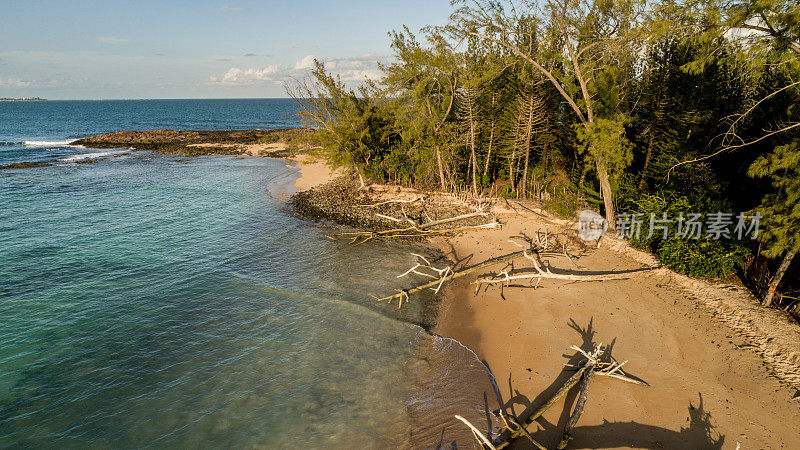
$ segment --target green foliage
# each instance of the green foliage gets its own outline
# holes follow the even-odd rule
[[[624,0],[557,0],[543,4],[534,1],[454,0],[454,12],[446,26],[423,28],[418,37],[407,28],[389,34],[395,59],[380,67],[384,78],[355,90],[317,63],[311,79],[292,92],[303,108],[303,123],[319,131],[320,140],[334,149],[332,160],[355,167],[363,177],[424,188],[462,189],[474,183],[476,190],[511,198],[541,195],[543,206],[568,217],[578,208],[602,205],[600,171],[610,175],[603,189],[623,211],[676,217],[679,212],[760,211],[763,215],[764,253],[772,258],[800,245],[800,180],[798,154],[800,111],[800,6],[788,0],[747,0],[718,3],[704,1],[647,3]],[[655,253],[663,263],[685,274],[725,278],[742,267],[748,248],[741,242],[678,239],[674,236],[649,236],[646,223],[643,236],[632,244]]]
[[[754,177],[764,177],[770,179],[773,190],[764,196],[762,203],[754,211],[764,215],[763,223],[764,227],[763,237],[765,244],[763,252],[767,257],[779,257],[791,249],[800,249],[800,140],[796,140],[789,144],[776,147],[773,153],[759,158],[751,165],[748,173]]]
[[[585,201],[584,203],[578,194],[577,189],[564,186],[560,186],[555,188],[549,198],[542,201],[543,206],[549,211],[565,218],[571,218],[575,216],[577,211],[586,207]]]
[[[744,267],[747,261],[748,249],[741,245],[733,242],[701,240],[687,240],[672,238],[667,240],[660,242],[656,251],[658,258],[663,264],[676,272],[695,277],[724,279],[733,276]]]
[[[575,125],[580,152],[588,151],[595,158],[603,161],[613,179],[619,176],[631,163],[633,159],[633,144],[626,138],[624,123],[624,116],[618,114],[609,119],[597,118],[591,126]]]
[[[710,205],[699,205],[691,201],[688,197],[658,194],[644,194],[634,200],[628,200],[629,213],[642,214],[638,217],[642,220],[640,237],[629,240],[633,246],[654,253],[662,264],[677,272],[696,277],[715,278],[728,278],[744,268],[750,251],[744,242],[727,239],[717,240],[705,238],[695,239],[676,236],[678,229],[677,219],[679,214],[698,213],[703,214],[700,220],[705,220],[708,213],[715,211]],[[655,220],[666,218],[673,221],[667,225],[666,239],[661,228],[651,228],[650,215],[655,214]],[[727,211],[721,206],[715,210]]]

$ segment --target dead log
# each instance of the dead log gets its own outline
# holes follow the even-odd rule
[[[511,281],[526,279],[553,279],[585,282],[594,281],[604,281],[626,279],[631,278],[632,273],[615,273],[594,275],[590,274],[556,274],[547,270],[533,273],[526,273],[513,275],[506,271],[501,271],[497,276],[481,278],[472,283],[474,284],[491,284],[504,283],[508,285]]]
[[[572,436],[572,431],[574,428],[583,412],[588,396],[588,389],[595,371],[595,361],[588,361],[586,365],[586,369],[583,376],[581,384],[578,398],[576,402],[575,407],[571,416],[565,427],[562,438],[557,447],[559,449],[564,449]]]
[[[447,274],[441,277],[407,290],[402,290],[393,295],[381,298],[373,297],[378,301],[384,301],[388,300],[390,303],[395,299],[401,299],[405,298],[409,295],[437,285],[440,285],[447,281],[462,277],[466,275],[491,265],[502,263],[506,263],[518,258],[524,257],[524,253],[519,251],[500,257],[487,260],[483,262],[458,271],[451,271]]]
[[[538,253],[524,248],[522,251],[524,257],[533,263],[533,268],[535,272],[531,273],[512,274],[505,270],[501,271],[496,275],[478,279],[472,284],[477,284],[479,289],[482,284],[493,284],[504,283],[508,286],[512,280],[531,279],[537,279],[538,282],[542,279],[553,279],[575,281],[602,281],[623,279],[627,279],[632,276],[630,272],[622,273],[615,273],[594,275],[590,274],[560,274],[552,273],[549,268],[543,270],[537,259]],[[512,240],[508,240],[519,247],[523,247]],[[545,249],[548,244],[544,243]]]
[[[466,419],[459,415],[455,415],[455,418],[459,420],[468,426],[477,440],[481,446],[485,446],[484,445],[493,450],[497,450],[489,439],[480,431]]]
[[[575,386],[581,379],[587,368],[585,364],[563,384],[553,396],[537,409],[528,413],[524,413],[520,416],[518,421],[522,427],[512,430],[506,430],[495,440],[494,445],[498,450],[507,446],[514,440],[525,434],[522,429],[526,428],[532,424],[536,419],[553,406]]]

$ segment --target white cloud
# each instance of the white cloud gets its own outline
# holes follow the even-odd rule
[[[309,71],[314,65],[314,55],[307,55],[292,65],[278,64],[272,65],[262,68],[252,68],[244,69],[236,67],[231,68],[223,75],[210,77],[209,82],[235,86],[236,85],[245,86],[260,83],[275,83],[279,84],[309,75]],[[334,74],[339,75],[344,82],[357,84],[363,82],[367,78],[375,80],[379,79],[382,75],[378,67],[378,62],[385,59],[385,55],[366,54],[358,56],[343,58],[327,58],[321,59],[327,69]]]
[[[4,80],[0,78],[0,87],[25,87],[30,86],[34,83],[13,77],[10,77]]]
[[[314,59],[315,59],[313,55],[307,55],[299,61],[295,63],[294,69],[297,70],[309,69],[313,67],[314,63]]]
[[[210,82],[234,85],[250,85],[257,82],[272,81],[282,81],[280,74],[283,68],[279,65],[271,65],[264,68],[253,68],[249,69],[233,68],[229,69],[225,74],[220,77],[211,77]]]
[[[237,12],[242,11],[242,8],[240,7],[239,7],[224,6],[220,7],[220,10],[224,12]]]

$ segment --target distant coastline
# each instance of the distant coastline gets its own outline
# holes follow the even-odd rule
[[[0,101],[8,102],[17,101],[46,101],[48,100],[43,98],[37,97],[30,97],[28,98],[24,97],[22,98],[0,98]]]

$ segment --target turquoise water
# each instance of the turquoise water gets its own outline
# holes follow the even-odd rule
[[[429,447],[445,436],[471,443],[469,434],[451,422],[456,412],[480,422],[485,385],[472,382],[483,369],[472,354],[454,342],[429,336],[424,330],[433,323],[438,306],[431,296],[417,296],[401,310],[370,300],[413,285],[416,280],[397,280],[424,248],[375,242],[356,247],[323,237],[329,230],[293,216],[284,200],[297,171],[276,159],[220,157],[188,158],[115,149],[93,165],[73,162],[97,151],[63,145],[60,141],[115,129],[200,128],[203,120],[223,128],[255,128],[258,123],[288,123],[278,101],[203,101],[0,103],[0,161],[43,160],[55,163],[50,167],[0,170],[0,447],[115,447],[354,448]],[[213,110],[228,111],[211,121]]]
[[[279,160],[210,157],[187,160],[144,153],[89,165],[8,171],[0,176],[0,280],[0,330],[3,340],[0,356],[0,445],[178,446],[207,444],[221,446],[345,446],[349,442],[380,442],[408,393],[404,373],[422,329],[390,317],[395,309],[383,311],[368,302],[367,292],[386,293],[384,284],[413,259],[404,252],[379,245],[355,251],[345,243],[326,240],[318,227],[292,217],[287,205],[270,197],[264,188],[282,184],[289,169]],[[402,313],[417,319],[410,308]]]

